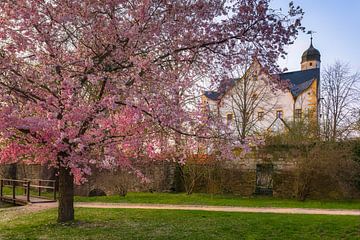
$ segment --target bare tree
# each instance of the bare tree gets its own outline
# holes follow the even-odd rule
[[[229,93],[229,99],[225,103],[230,110],[234,121],[234,130],[240,141],[244,140],[249,135],[262,131],[260,121],[264,121],[265,118],[269,117],[270,113],[275,107],[277,103],[276,95],[274,89],[266,75],[262,74],[260,65],[256,60],[251,66],[243,69],[237,70],[237,74],[242,77],[234,80],[233,86]]]
[[[360,80],[360,72],[351,73],[349,65],[338,61],[332,65],[325,68],[322,74],[321,95],[322,95],[321,110],[321,127],[322,135],[325,140],[333,140],[342,139],[348,137],[351,132],[351,130],[356,122],[354,118],[357,112],[356,104],[359,96],[359,89],[356,87]]]

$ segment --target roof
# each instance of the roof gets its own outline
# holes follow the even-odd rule
[[[293,96],[296,97],[300,95],[304,91],[309,88],[315,79],[320,80],[320,70],[318,67],[313,69],[303,70],[299,71],[289,72],[279,74],[280,80],[286,80],[290,81],[291,85],[289,89]],[[228,79],[220,82],[220,87],[219,85],[218,91],[207,91],[203,94],[208,98],[215,101],[220,100],[223,95],[235,84],[238,79]]]
[[[287,72],[285,73],[279,74],[280,79],[283,80],[289,80],[293,85],[297,85],[303,83],[312,79],[319,79],[320,77],[320,70],[319,68],[315,68],[313,69],[303,70],[291,72]]]
[[[301,63],[308,61],[317,60],[315,61],[320,61],[320,57],[321,57],[320,53],[317,49],[313,47],[312,40],[311,38],[311,43],[309,48],[304,52],[302,56],[302,60]]]
[[[205,91],[204,94],[206,97],[210,99],[215,101],[220,99],[231,87],[233,87],[238,79],[234,79],[236,78],[232,79],[225,79],[221,81],[219,86],[218,91]]]
[[[268,131],[270,130],[274,131],[273,130],[277,131],[281,130],[282,127],[284,127],[288,129],[290,129],[290,128],[286,122],[285,122],[283,118],[279,117],[276,117],[275,119],[270,125],[267,129]]]
[[[291,92],[294,97],[298,97],[301,93],[310,87],[313,82],[314,81],[316,80],[312,79],[310,80],[305,82],[297,85],[292,86],[290,89]]]
[[[281,80],[289,80],[292,86],[290,86],[290,90],[293,96],[296,97],[300,95],[303,91],[310,87],[312,83],[315,79],[319,80],[320,78],[320,70],[319,68],[315,68],[313,69],[303,70],[299,71],[289,72],[281,74],[279,76]]]
[[[222,95],[218,92],[214,91],[205,91],[204,94],[206,97],[210,99],[215,101],[220,99],[220,95]]]

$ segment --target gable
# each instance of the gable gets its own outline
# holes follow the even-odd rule
[[[222,97],[228,93],[230,89],[231,89],[236,85],[238,81],[242,79],[245,75],[244,76],[237,78],[223,79],[220,83],[217,91],[206,91],[204,92],[204,96],[214,101],[222,100],[221,99]],[[246,71],[247,72],[252,70],[256,71],[255,75],[259,75],[259,74],[261,67],[260,63],[256,60],[255,60]]]
[[[294,98],[298,97],[298,96],[312,85],[313,81],[320,79],[320,68],[313,68],[315,69],[310,69],[283,73],[278,75],[281,80],[290,82],[289,90]],[[215,101],[220,100],[236,83],[240,78],[235,78],[233,79],[228,79],[221,81],[219,87],[217,91],[207,91],[203,94],[208,98]],[[256,66],[256,64],[260,64],[256,61],[255,61],[248,70]]]

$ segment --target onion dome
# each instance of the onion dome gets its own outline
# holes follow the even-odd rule
[[[320,56],[321,56],[319,51],[315,48],[313,46],[312,41],[312,37],[311,39],[311,43],[309,48],[303,53],[302,58],[301,64],[302,63],[309,61],[319,61],[320,63]]]

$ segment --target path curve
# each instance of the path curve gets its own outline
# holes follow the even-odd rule
[[[194,210],[205,211],[228,212],[238,212],[261,213],[268,213],[291,214],[305,214],[328,215],[345,215],[360,216],[360,210],[351,210],[329,209],[320,209],[298,208],[283,208],[261,207],[244,207],[222,206],[215,206],[193,205],[180,205],[158,204],[138,204],[116,203],[77,202],[79,203],[75,203],[75,207],[82,208],[91,208],[114,209],[143,209],[166,210]]]
[[[56,208],[58,206],[56,202],[53,202],[49,203],[41,203],[29,204],[24,206],[20,206],[4,208],[0,209],[0,222],[5,222],[24,215],[27,214],[44,210],[52,208]]]

